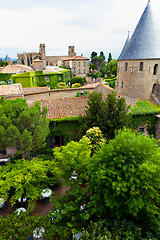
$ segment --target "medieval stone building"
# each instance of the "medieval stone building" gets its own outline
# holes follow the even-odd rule
[[[75,51],[75,47],[73,46],[69,46],[68,51],[68,56],[46,56],[45,45],[46,44],[40,44],[39,48],[39,52],[33,52],[29,53],[25,52],[21,54],[17,54],[18,58],[18,61],[16,61],[20,64],[22,64],[30,66],[35,66],[36,70],[40,70],[40,69],[38,69],[38,65],[41,69],[42,66],[44,68],[47,66],[58,66],[62,65],[63,60],[69,57],[72,57],[76,55]]]
[[[152,96],[157,102],[157,97],[160,81],[160,37],[154,19],[152,11],[149,0],[148,3],[143,13],[133,34],[131,39],[127,38],[126,42],[122,51],[118,59],[118,69],[117,82],[116,89],[119,94],[128,96],[132,98],[139,99],[151,99]]]

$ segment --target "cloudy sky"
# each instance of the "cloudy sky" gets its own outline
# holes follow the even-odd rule
[[[107,57],[110,51],[112,54],[113,58],[117,58],[121,51],[127,36],[128,31],[132,34],[147,4],[148,0],[64,0],[0,0],[0,11],[1,21],[0,28],[1,32],[0,45],[0,57],[4,57],[7,53],[11,58],[15,58],[18,53],[34,51],[39,51],[39,43],[46,43],[46,52],[48,56],[57,55],[67,55],[69,45],[75,45],[78,56],[82,53],[89,58],[92,51],[100,52],[102,50]],[[152,7],[160,32],[160,16],[159,12],[160,6],[160,0],[151,0]]]

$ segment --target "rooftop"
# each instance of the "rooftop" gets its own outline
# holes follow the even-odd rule
[[[149,1],[141,17],[133,34],[130,41],[128,37],[127,40],[121,53],[118,59],[118,60],[122,60],[147,59],[160,59],[160,38],[159,34],[155,21],[151,7],[150,3]]]
[[[74,57],[70,57],[63,60],[63,61],[67,61],[74,60],[72,61],[77,60],[88,60],[90,59],[82,56],[72,56]]]
[[[4,85],[1,85],[0,88],[0,96],[9,96],[7,97],[11,96],[15,96],[17,95],[19,96],[23,96],[23,92],[21,83],[17,83],[19,84]]]
[[[24,72],[32,71],[34,70],[30,67],[25,65],[17,64],[13,64],[15,65],[9,65],[5,66],[1,72],[2,73],[11,73],[16,74]]]
[[[70,117],[74,117],[85,114],[86,107],[88,99],[88,97],[71,97],[69,98],[62,98],[51,100],[41,100],[40,103],[41,107],[47,107],[48,111],[47,114],[47,118],[49,119],[62,118],[70,116]]]

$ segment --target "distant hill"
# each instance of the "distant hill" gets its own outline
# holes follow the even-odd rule
[[[13,58],[15,59],[10,59],[14,62],[17,62],[17,58]],[[0,57],[0,60],[1,58],[3,62],[5,59],[6,58]]]

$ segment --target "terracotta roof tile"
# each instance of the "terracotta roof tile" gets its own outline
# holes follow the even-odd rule
[[[70,57],[63,60],[63,61],[67,61],[74,60],[72,61],[77,60],[88,60],[90,59],[82,56],[72,56],[74,57]]]
[[[19,84],[4,85],[1,85],[0,88],[0,96],[9,96],[22,95],[23,97],[23,92],[21,83],[17,83]]]
[[[40,100],[40,104],[42,108],[43,107],[46,106],[48,109],[47,118],[52,119],[56,118],[60,118],[69,117],[67,116],[73,117],[86,114],[85,113],[86,107],[88,99],[88,97],[84,97],[78,97],[62,98],[51,100]]]

